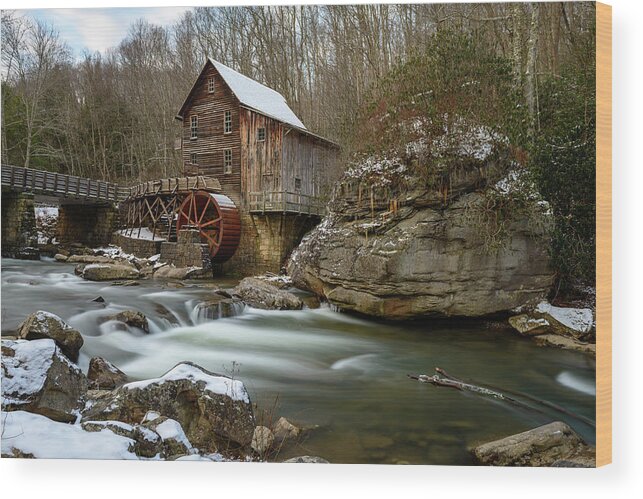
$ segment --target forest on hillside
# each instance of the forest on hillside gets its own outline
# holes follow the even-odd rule
[[[128,184],[181,173],[180,151],[174,148],[180,130],[175,115],[207,58],[212,57],[280,92],[309,129],[340,143],[346,155],[394,145],[405,137],[385,137],[385,121],[401,118],[390,111],[412,101],[414,114],[470,116],[508,137],[520,162],[528,166],[544,197],[552,204],[557,223],[553,248],[561,274],[592,279],[594,270],[595,5],[588,2],[556,2],[546,3],[206,7],[194,8],[171,27],[158,26],[143,20],[136,21],[120,44],[104,53],[86,53],[77,59],[54,27],[8,11],[2,12],[2,164],[21,165]],[[329,184],[341,174],[347,162],[340,162],[337,172],[327,172]]]

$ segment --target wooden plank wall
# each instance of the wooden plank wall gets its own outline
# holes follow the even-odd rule
[[[238,101],[232,92],[213,66],[208,62],[208,67],[202,74],[196,84],[190,102],[185,108],[182,127],[182,158],[186,172],[191,172],[190,161],[192,153],[198,153],[198,175],[216,176],[219,180],[224,191],[231,192],[241,192],[241,152],[240,129],[240,109]],[[223,165],[224,149],[232,148],[232,174],[225,174]],[[224,135],[224,111],[232,111],[232,133]],[[190,117],[195,113],[198,117],[198,139],[191,139]],[[215,94],[208,93],[207,83],[210,76],[215,78]]]
[[[294,129],[290,129],[288,133],[284,136],[282,167],[283,173],[283,190],[287,192],[298,193],[309,195],[315,195],[316,175],[315,169],[321,167],[318,163],[320,153],[320,149],[316,145],[316,139],[309,135],[300,132]],[[295,183],[296,178],[301,179],[301,187],[297,189]]]
[[[241,147],[241,160],[242,176],[241,183],[243,192],[279,191],[282,187],[282,181],[283,175],[282,170],[281,155],[283,132],[283,125],[278,121],[242,107],[240,113]],[[258,141],[257,130],[262,127],[266,127],[266,134],[265,141]]]

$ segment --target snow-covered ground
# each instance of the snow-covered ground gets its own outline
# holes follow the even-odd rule
[[[118,231],[118,233],[124,236],[129,237],[136,239],[150,240],[159,241],[165,241],[165,238],[154,234],[149,228],[145,227],[140,228],[128,229],[123,229]]]
[[[83,430],[81,426],[57,422],[40,415],[22,411],[2,412],[2,439],[1,444],[2,454],[13,455],[13,449],[17,449],[24,454],[32,455],[36,458],[100,459],[141,459],[128,449],[136,443],[131,439],[118,435],[107,429],[96,432],[90,432]]]

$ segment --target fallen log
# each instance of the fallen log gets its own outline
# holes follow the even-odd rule
[[[595,422],[588,418],[579,414],[577,414],[568,410],[563,407],[546,400],[540,399],[526,393],[505,388],[500,388],[484,383],[478,383],[483,387],[493,390],[501,390],[505,392],[531,401],[540,404],[577,419],[595,428]],[[467,383],[473,383],[473,381],[460,379],[449,374],[444,370],[436,366],[435,370],[444,377],[451,380],[464,382]]]
[[[441,368],[435,367],[436,374],[432,376],[422,374],[416,375],[407,374],[408,377],[423,383],[429,383],[435,386],[439,386],[457,389],[463,391],[469,391],[480,395],[487,396],[524,408],[543,414],[547,413],[543,410],[510,396],[503,392],[511,393],[517,396],[525,398],[535,403],[563,413],[595,428],[595,422],[583,416],[570,411],[556,404],[519,392],[492,387],[488,385],[475,384],[472,382],[466,382],[449,374]]]

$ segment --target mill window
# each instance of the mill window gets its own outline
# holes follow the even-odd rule
[[[215,78],[213,77],[209,77],[208,80],[208,93],[212,94],[213,93],[215,92]]]
[[[191,164],[196,165],[198,164],[198,158],[197,153],[191,153],[190,162]]]
[[[261,142],[265,141],[266,135],[266,131],[265,127],[260,127],[262,128],[258,128],[257,133],[257,139],[260,143]]]
[[[227,174],[231,174],[232,172],[232,150],[230,149],[224,149],[224,173]]]
[[[295,189],[298,191],[302,190],[301,189],[301,179],[299,178],[295,178]]]
[[[232,115],[231,111],[225,111],[224,118],[224,133],[231,133],[232,131]]]
[[[198,135],[198,118],[195,114],[191,116],[190,127],[190,131],[191,133],[190,138],[192,139],[196,139]]]

